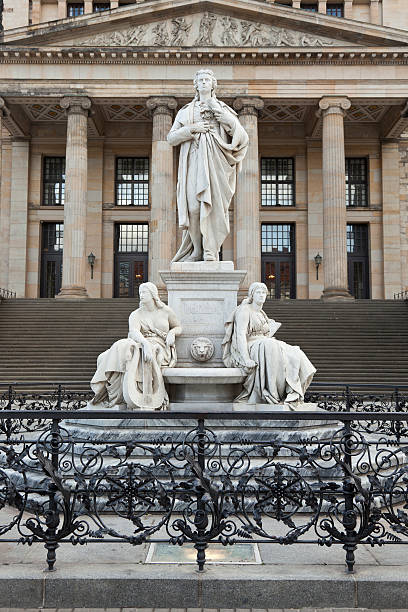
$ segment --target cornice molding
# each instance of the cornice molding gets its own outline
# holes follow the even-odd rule
[[[219,49],[209,48],[200,50],[184,49],[168,49],[148,48],[136,51],[132,48],[124,48],[113,50],[102,50],[94,48],[68,49],[33,49],[2,47],[0,51],[0,64],[67,64],[71,65],[94,64],[112,64],[199,65],[208,62],[212,64],[231,65],[349,65],[408,65],[408,48],[390,48],[386,51],[382,48],[348,49],[331,47],[326,49],[320,48],[286,48],[288,47],[251,49],[246,48],[228,49],[223,48]]]

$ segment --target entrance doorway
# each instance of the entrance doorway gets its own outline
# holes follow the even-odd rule
[[[369,299],[370,295],[369,280],[369,267],[368,244],[368,226],[365,224],[347,224],[347,247],[348,269],[348,287],[351,294],[356,299]]]
[[[268,286],[268,295],[269,299],[274,299],[283,300],[296,298],[295,248],[295,228],[294,224],[263,224],[261,229],[262,251],[262,281]]]
[[[60,292],[62,280],[63,235],[64,231],[64,227],[63,223],[47,223],[42,224],[41,270],[40,285],[40,297],[47,298],[53,298]]]
[[[114,297],[138,297],[138,289],[140,284],[147,281],[148,267],[148,224],[137,224],[115,224],[114,266],[115,270],[114,287]]]

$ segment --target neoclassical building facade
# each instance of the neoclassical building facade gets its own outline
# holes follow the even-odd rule
[[[133,297],[141,281],[149,279],[165,290],[158,271],[167,269],[182,237],[177,227],[176,188],[178,153],[165,140],[177,111],[193,97],[193,75],[201,65],[213,70],[218,80],[217,96],[235,109],[251,139],[230,210],[231,231],[222,248],[222,259],[234,261],[235,268],[247,270],[245,285],[260,279],[267,283],[272,299],[389,298],[408,287],[408,12],[402,0],[317,0],[189,0],[86,1],[48,0],[4,0],[0,49],[1,192],[0,197],[0,286],[16,292],[18,297]]]

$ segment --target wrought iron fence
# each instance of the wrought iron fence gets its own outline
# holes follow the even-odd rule
[[[16,297],[16,292],[11,291],[6,289],[0,288],[0,299],[15,299]]]
[[[358,411],[343,411],[344,396],[339,393],[337,412],[332,393],[330,410],[245,412],[193,412],[101,411],[85,409],[86,397],[58,386],[47,394],[45,389],[34,398],[19,392],[13,397],[15,386],[9,385],[1,397],[0,428],[0,540],[31,545],[41,543],[46,547],[48,570],[55,569],[57,547],[79,544],[120,542],[135,546],[148,542],[167,542],[174,545],[194,544],[199,571],[204,569],[207,546],[218,541],[227,546],[242,543],[297,545],[343,546],[348,570],[353,572],[356,549],[362,545],[378,546],[408,543],[408,425],[406,391],[399,390],[398,409],[388,413],[380,395],[377,411],[373,392],[366,412],[364,400],[360,402]],[[288,436],[282,435],[282,422],[293,423]],[[102,418],[104,425],[97,436],[91,432]],[[119,431],[113,427],[118,419],[128,425]],[[88,433],[78,427],[78,422],[87,423]],[[165,433],[154,427],[158,417]]]

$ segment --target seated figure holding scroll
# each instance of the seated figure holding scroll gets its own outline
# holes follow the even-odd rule
[[[91,381],[91,387],[96,395],[91,402],[95,405],[108,402],[109,407],[117,406],[125,403],[129,409],[142,409],[159,410],[167,407],[168,400],[161,369],[165,367],[174,367],[177,360],[175,345],[175,337],[181,333],[181,328],[174,311],[159,299],[157,288],[153,283],[148,282],[139,285],[140,307],[130,314],[128,338],[117,341],[97,358],[97,369]]]
[[[267,295],[267,287],[262,283],[254,283],[249,287],[248,296],[234,311],[230,320],[226,321],[226,332],[223,342],[223,360],[226,367],[240,367],[247,375],[244,384],[244,389],[235,401],[252,404],[261,403],[275,404],[284,403],[296,403],[303,400],[305,392],[311,382],[316,370],[303,351],[297,346],[292,346],[273,337],[280,324],[268,318],[262,308]]]

